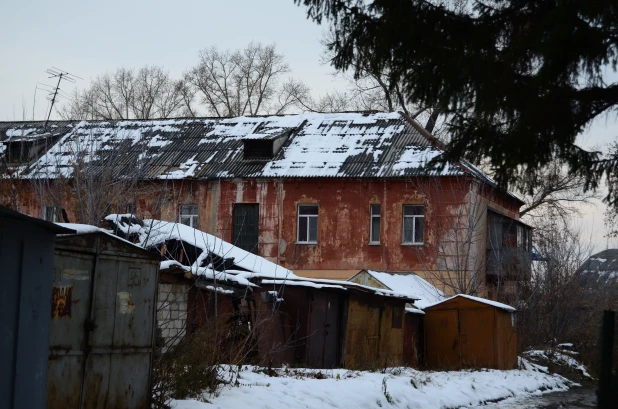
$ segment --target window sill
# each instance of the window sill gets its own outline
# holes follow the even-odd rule
[[[424,244],[424,242],[420,242],[422,243],[403,243],[400,245],[405,246],[423,246]]]
[[[371,246],[379,246],[382,244],[379,242],[369,242],[368,245]]]
[[[303,245],[316,245],[318,244],[317,240],[316,242],[298,242],[298,241],[294,244]]]

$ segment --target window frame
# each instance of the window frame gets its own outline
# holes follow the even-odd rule
[[[424,245],[425,221],[425,216],[424,214],[425,206],[421,204],[404,204],[402,207],[402,245],[415,246],[419,246]],[[422,241],[414,241],[416,236],[416,218],[423,219],[423,224]],[[407,217],[408,218],[412,219],[412,241],[406,241],[405,235],[406,231],[405,225]],[[406,215],[406,207],[418,207],[422,209],[422,214],[418,215]]]
[[[297,244],[318,244],[319,228],[319,205],[314,203],[309,203],[305,204],[297,204]],[[301,217],[307,219],[306,224],[306,241],[301,241],[300,236],[301,231],[300,226],[300,221]],[[310,219],[316,218],[316,228],[315,241],[310,240]],[[300,211],[302,207],[310,207],[316,209],[316,214],[305,214],[301,215]]]
[[[369,241],[369,245],[381,245],[381,203],[370,203],[370,224]],[[378,219],[378,240],[376,241],[373,240],[374,232],[374,218]],[[378,209],[378,214],[374,214],[373,210],[376,206]]]
[[[183,224],[192,228],[197,229],[199,221],[199,206],[196,204],[180,204],[178,212],[178,220],[180,224]],[[183,210],[186,208],[190,208],[195,207],[195,213],[183,214]],[[186,224],[181,220],[188,217],[191,224]]]

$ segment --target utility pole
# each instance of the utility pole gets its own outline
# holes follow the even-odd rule
[[[45,71],[52,76],[48,78],[58,78],[57,84],[54,90],[50,92],[49,96],[51,102],[49,112],[44,127],[46,129],[57,97],[61,91],[60,86],[63,79],[72,83],[75,83],[77,79],[82,79],[82,78],[60,69],[53,67]]]

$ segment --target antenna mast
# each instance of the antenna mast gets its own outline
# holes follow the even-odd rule
[[[50,78],[58,78],[57,85],[53,91],[50,91],[49,97],[51,102],[49,111],[47,119],[45,123],[44,128],[46,129],[52,113],[53,107],[57,97],[61,91],[60,86],[63,79],[70,82],[75,83],[77,79],[83,79],[66,71],[53,67],[46,70],[46,73],[50,75],[49,79]],[[62,96],[62,94],[59,95]]]

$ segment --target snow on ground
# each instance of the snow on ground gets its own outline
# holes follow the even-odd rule
[[[278,370],[279,376],[268,376],[249,367],[240,371],[237,387],[226,386],[217,397],[204,397],[211,402],[206,403],[195,400],[178,400],[171,403],[173,409],[246,408],[258,409],[325,408],[455,408],[480,405],[508,398],[538,395],[547,392],[567,390],[572,384],[567,379],[555,374],[548,374],[538,367],[522,360],[525,370],[511,370],[507,371],[491,370],[436,372],[423,372],[408,368],[393,368],[387,371],[369,372],[350,371],[342,369],[317,371],[303,370]],[[315,374],[320,374],[326,379],[316,379]],[[299,376],[297,371],[304,371],[304,376]]]
[[[574,352],[570,351],[546,350],[532,350],[524,352],[524,356],[532,358],[540,358],[548,361],[552,361],[558,364],[564,365],[573,369],[581,373],[584,377],[592,379],[590,375],[587,371],[585,366],[580,363],[572,357],[563,352],[574,354]],[[566,345],[565,343],[560,345]]]

